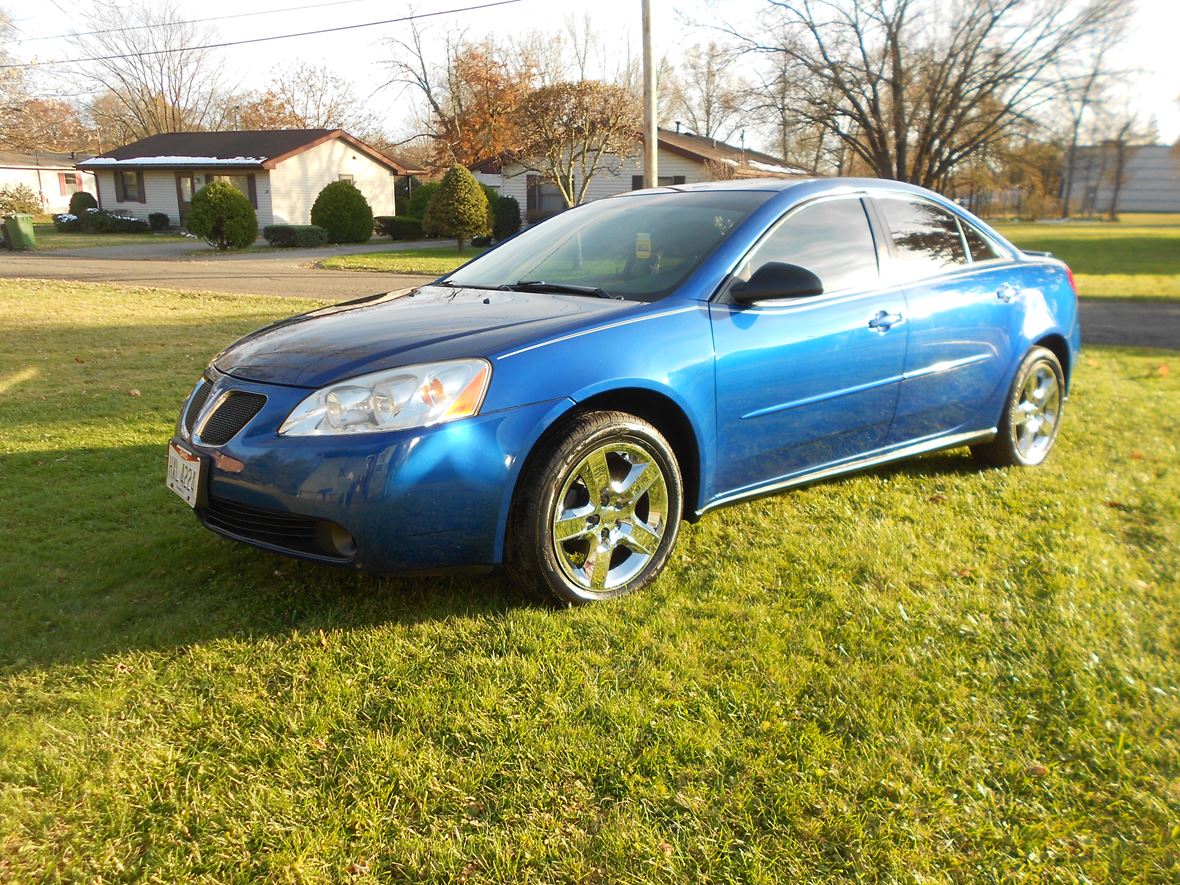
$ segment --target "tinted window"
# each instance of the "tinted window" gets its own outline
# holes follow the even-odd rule
[[[878,205],[884,215],[892,239],[895,261],[903,277],[916,278],[936,273],[947,268],[969,263],[957,220],[952,214],[930,203],[900,198],[878,199]]]
[[[969,224],[965,223],[960,219],[960,223],[972,260],[977,263],[1002,257],[985,237]]]
[[[863,206],[858,199],[839,199],[820,202],[804,208],[790,215],[753,253],[739,277],[745,279],[767,262],[784,262],[804,267],[816,274],[822,281],[825,293],[872,287],[877,282],[878,275],[874,243]]]

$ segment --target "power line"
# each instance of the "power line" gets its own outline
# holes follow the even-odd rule
[[[233,14],[181,21],[120,27],[80,32],[73,32],[51,35],[20,38],[16,42],[24,43],[73,37],[91,36],[146,30],[167,25],[180,25],[195,24],[303,10],[354,4],[362,2],[370,2],[370,0],[334,0],[334,2],[325,2],[273,9]]]
[[[223,42],[104,56],[21,63],[0,64],[0,69],[22,69],[73,64],[86,64],[98,61],[109,61],[170,54],[181,52],[215,49],[366,28],[428,18],[455,14],[514,4],[522,0],[497,0],[493,2],[425,13],[413,14],[392,19],[285,34]]]

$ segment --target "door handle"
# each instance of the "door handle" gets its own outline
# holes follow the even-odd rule
[[[1018,289],[1013,285],[1009,283],[1003,283],[996,292],[996,297],[1001,301],[1005,303],[1010,303],[1015,299],[1018,293]]]
[[[881,333],[888,331],[892,326],[901,322],[902,318],[901,314],[890,313],[882,309],[868,321],[868,327]]]

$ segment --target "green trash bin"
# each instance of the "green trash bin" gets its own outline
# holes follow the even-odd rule
[[[36,244],[32,216],[27,214],[13,214],[4,216],[4,223],[7,245],[14,250],[28,250],[35,249]]]

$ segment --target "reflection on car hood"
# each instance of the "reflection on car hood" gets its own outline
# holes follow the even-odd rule
[[[427,286],[404,293],[389,293],[316,310],[258,330],[233,344],[214,359],[216,369],[245,380],[315,388],[346,378],[408,364],[488,355],[509,347],[579,327],[590,320],[635,309],[638,303],[577,296]]]

